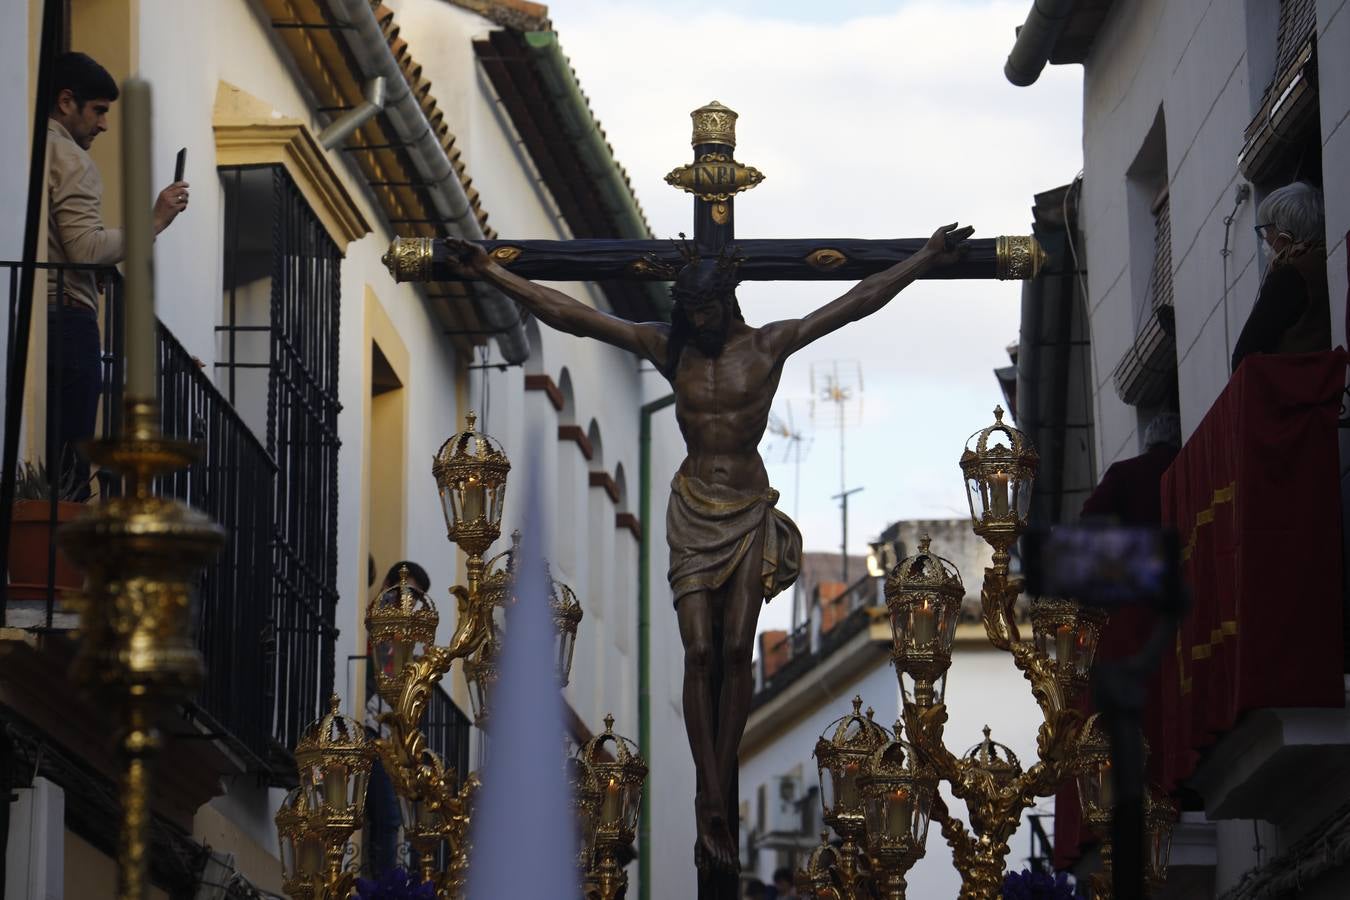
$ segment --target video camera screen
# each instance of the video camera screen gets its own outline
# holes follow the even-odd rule
[[[1033,595],[1070,598],[1095,605],[1108,607],[1132,604],[1160,606],[1176,603],[1179,590],[1179,553],[1175,532],[1168,529],[1131,526],[1080,525],[1057,527],[1049,531],[1026,535],[1024,563],[1028,591]]]

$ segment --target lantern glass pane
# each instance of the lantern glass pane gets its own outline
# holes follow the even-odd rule
[[[911,647],[927,650],[933,647],[940,633],[942,612],[941,604],[935,603],[931,596],[923,595],[910,605],[909,610]]]
[[[344,811],[350,806],[349,797],[349,773],[346,765],[339,762],[332,762],[324,770],[322,776],[322,796],[321,801],[326,808],[336,812]]]
[[[284,835],[280,836],[281,861],[283,868],[283,876],[288,879],[293,878],[295,874],[296,841],[294,835]]]
[[[907,605],[897,604],[890,609],[890,616],[893,638],[893,647],[901,650],[907,647],[910,618]]]
[[[987,504],[984,492],[978,479],[974,477],[967,477],[966,482],[967,494],[973,522],[978,525],[985,515]]]
[[[1113,808],[1113,790],[1111,765],[1108,759],[1085,774],[1078,776],[1080,799],[1085,815],[1089,804],[1093,806],[1102,813],[1109,813]]]
[[[463,520],[467,523],[473,523],[483,518],[486,511],[486,494],[484,484],[475,476],[471,476],[460,483],[461,500],[463,515]]]
[[[322,871],[324,854],[323,846],[319,836],[311,832],[307,832],[301,837],[297,853],[297,858],[298,875],[305,876],[315,875]]]
[[[915,800],[912,788],[905,785],[896,785],[888,788],[883,798],[885,810],[883,834],[891,841],[902,841],[912,834],[915,817]]]
[[[633,784],[624,785],[624,820],[626,828],[635,833],[637,829],[640,812],[641,791],[640,786]]]
[[[914,812],[913,833],[917,847],[923,847],[926,843],[931,811],[932,792],[928,790],[919,790]]]
[[[1034,480],[1028,475],[1014,482],[1014,503],[1019,518],[1024,519],[1028,516],[1033,490]]]
[[[406,654],[400,654],[397,644],[391,637],[386,637],[374,643],[373,649],[376,674],[391,679],[396,678],[401,671],[402,667],[397,661],[401,655],[406,656]]]
[[[349,777],[350,787],[350,802],[353,814],[358,820],[363,817],[367,795],[367,790],[369,778],[369,771],[359,769],[353,771]]]
[[[1008,518],[1012,505],[1015,500],[1012,496],[1013,487],[1009,474],[1003,471],[999,471],[988,474],[985,487],[987,495],[987,512],[997,520],[1004,520]]]
[[[818,769],[822,810],[825,815],[832,815],[835,805],[835,797],[834,780],[830,769],[821,765]]]
[[[857,762],[848,760],[831,769],[831,779],[833,783],[833,795],[835,799],[835,806],[833,812],[836,814],[860,811],[860,798],[858,786],[859,768]]]
[[[489,500],[489,522],[495,525],[499,525],[503,514],[506,485],[503,483],[491,488]]]
[[[1094,630],[1085,623],[1080,623],[1077,631],[1075,647],[1074,674],[1079,677],[1087,677],[1090,672],[1094,660],[1097,643],[1097,636]]]
[[[883,827],[885,823],[885,802],[882,796],[873,795],[865,798],[864,803],[864,817],[867,834],[873,842],[880,840],[883,836]]]
[[[459,512],[458,496],[452,486],[444,486],[439,489],[444,516],[448,530],[452,531],[457,528],[461,519]]]
[[[557,675],[561,686],[566,687],[569,681],[575,643],[575,635],[565,630],[559,630],[556,636],[556,651]]]

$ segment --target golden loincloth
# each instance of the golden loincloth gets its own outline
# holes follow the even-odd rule
[[[802,540],[799,530],[788,516],[775,508],[779,493],[773,489],[755,493],[743,492],[728,486],[711,484],[694,477],[676,474],[667,513],[667,540],[671,551],[668,577],[676,602],[689,593],[719,589],[734,573],[759,534],[763,533],[762,585],[765,602],[794,583],[800,571]]]

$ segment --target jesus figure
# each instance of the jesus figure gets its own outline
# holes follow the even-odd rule
[[[760,605],[796,581],[802,540],[796,525],[775,506],[777,499],[758,451],[784,364],[789,355],[844,325],[878,312],[909,283],[931,270],[958,261],[974,228],[952,224],[938,229],[921,250],[891,268],[867,277],[840,297],[805,316],[754,327],[744,321],[735,296],[737,281],[735,257],[693,258],[676,274],[671,323],[636,323],[598,311],[559,292],[514,275],[492,261],[478,244],[448,239],[454,266],[463,277],[486,281],[517,300],[539,320],[562,332],[598,339],[649,360],[672,384],[677,419],[688,453],[673,479],[667,517],[671,585],[684,655],[683,710],[696,773],[697,859],[701,869],[735,871],[739,856],[728,817],[740,742],[749,714],[753,689],[752,652]],[[714,696],[715,670],[721,668],[720,695]]]

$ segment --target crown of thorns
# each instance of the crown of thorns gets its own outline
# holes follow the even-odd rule
[[[735,245],[721,248],[710,271],[697,265],[706,260],[701,254],[697,244],[688,240],[681,232],[678,241],[672,241],[684,262],[678,269],[652,256],[648,257],[648,263],[665,277],[672,278],[675,282],[671,289],[672,298],[678,303],[697,304],[719,301],[731,293],[739,282],[738,269],[745,257]],[[704,275],[692,285],[680,283],[682,274],[692,269],[692,271]]]

